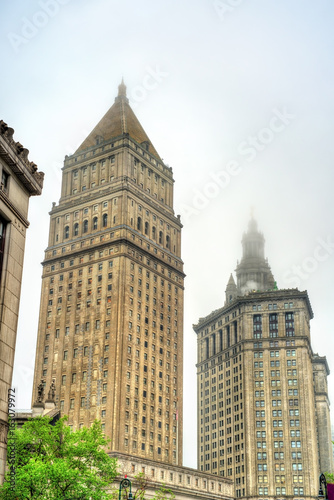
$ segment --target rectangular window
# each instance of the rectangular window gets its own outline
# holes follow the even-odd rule
[[[269,336],[272,338],[278,337],[278,321],[277,314],[275,313],[273,314],[269,314]]]
[[[286,335],[287,337],[291,337],[295,335],[294,324],[294,313],[292,312],[289,312],[285,313],[285,325]]]
[[[1,284],[2,269],[4,257],[5,245],[6,228],[7,224],[6,224],[5,220],[0,217],[0,282]],[[2,176],[4,173],[4,171],[2,171]]]
[[[262,315],[258,314],[257,314],[253,316],[253,337],[256,338],[262,338]]]
[[[2,168],[1,181],[1,190],[5,191],[6,193],[8,190],[8,184],[9,174],[3,169]]]

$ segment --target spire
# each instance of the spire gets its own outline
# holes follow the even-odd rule
[[[254,233],[258,232],[257,225],[257,224],[256,220],[252,217],[249,222],[248,227],[248,232],[250,233]]]
[[[127,104],[129,103],[129,99],[127,97],[126,92],[127,88],[124,82],[124,80],[122,76],[122,80],[118,87],[118,95],[115,99],[115,102],[126,102]]]
[[[225,300],[225,305],[226,305],[233,301],[237,296],[237,287],[234,279],[232,273],[231,274],[229,280],[226,287],[225,294],[226,299]]]
[[[147,135],[129,104],[129,100],[126,95],[126,86],[123,79],[118,87],[118,94],[115,99],[115,102],[76,151],[77,153],[103,142],[108,142],[124,134],[126,134],[159,160],[162,160],[153,146]]]
[[[241,261],[237,266],[236,272],[237,276],[237,288],[238,294],[243,295],[248,292],[253,290],[262,291],[275,288],[275,282],[269,265],[264,256],[264,248],[265,240],[263,234],[258,231],[257,223],[252,214],[248,226],[248,231],[243,236],[242,241],[243,255]]]
[[[126,85],[124,84],[124,80],[122,76],[122,80],[121,83],[118,87],[118,95],[119,97],[122,96],[126,97]]]

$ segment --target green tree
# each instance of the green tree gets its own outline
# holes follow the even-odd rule
[[[334,482],[334,475],[331,473],[325,472],[324,474],[326,478],[327,483],[333,484]]]
[[[117,459],[109,457],[104,448],[107,442],[102,433],[100,424],[97,420],[90,428],[83,428],[73,432],[66,423],[67,417],[62,418],[52,426],[48,417],[38,417],[31,419],[20,428],[15,430],[11,439],[11,459],[14,473],[12,477],[7,473],[4,484],[0,489],[0,500],[9,500],[106,500],[113,497],[106,492],[106,487],[113,481],[117,473]]]

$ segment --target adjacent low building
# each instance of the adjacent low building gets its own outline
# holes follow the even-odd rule
[[[142,483],[145,488],[145,498],[153,498],[157,490],[161,489],[170,490],[175,497],[175,500],[188,500],[192,499],[205,500],[229,500],[234,498],[234,488],[233,481],[225,478],[218,477],[212,474],[204,473],[194,469],[161,463],[147,459],[141,458],[137,458],[130,455],[113,452],[109,455],[117,458],[119,467],[119,475],[111,487],[111,489],[117,489],[122,478],[126,477],[132,482],[132,495]]]
[[[29,151],[13,139],[14,130],[1,120],[0,125],[0,263],[0,482],[3,482],[6,458],[6,450],[8,419],[8,391],[11,386],[15,349],[24,253],[26,231],[29,225],[27,218],[29,201],[30,196],[40,195],[42,190],[44,176],[43,172],[37,172],[37,165],[27,159]]]

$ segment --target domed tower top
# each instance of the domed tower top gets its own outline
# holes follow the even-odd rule
[[[258,231],[257,224],[256,220],[252,217],[248,225],[248,232],[244,234],[242,239],[243,255],[243,259],[248,258],[255,257],[264,258],[264,246],[265,240],[263,234]]]
[[[264,248],[265,240],[263,234],[258,231],[257,223],[252,215],[248,225],[248,231],[243,235],[242,242],[243,253],[241,261],[237,266],[236,270],[237,280],[237,290],[239,295],[243,295],[250,291],[263,291],[275,288],[275,282],[269,265],[264,255]]]

